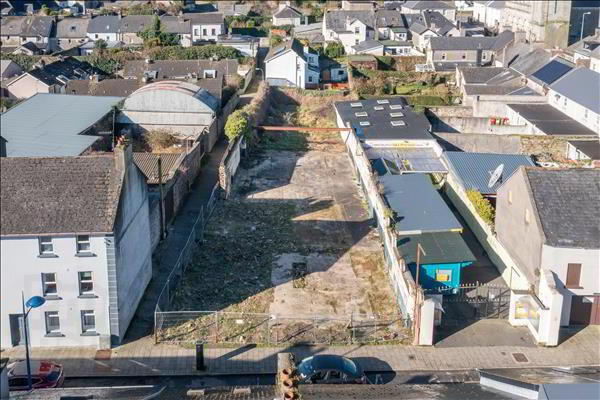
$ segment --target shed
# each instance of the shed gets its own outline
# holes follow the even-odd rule
[[[472,264],[476,259],[459,232],[437,232],[435,233],[425,233],[418,235],[401,235],[397,237],[397,246],[413,276],[416,277],[416,262],[417,246],[419,243],[425,254],[420,254],[419,275],[419,284],[426,289],[443,288],[458,288],[460,284],[461,269]]]

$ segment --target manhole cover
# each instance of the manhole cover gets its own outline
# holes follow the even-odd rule
[[[514,358],[516,362],[520,362],[525,363],[523,362],[528,362],[528,360],[524,353],[512,353],[513,357]]]
[[[94,359],[97,360],[110,360],[111,356],[111,350],[98,350],[95,355]]]

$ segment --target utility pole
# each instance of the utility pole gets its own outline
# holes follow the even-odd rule
[[[158,160],[158,171],[159,189],[160,205],[159,203],[160,215],[160,230],[161,234],[160,235],[162,241],[166,238],[165,232],[166,230],[165,224],[165,220],[164,199],[163,195],[162,172],[162,164],[161,155],[159,155]]]
[[[416,288],[415,293],[414,312],[413,312],[415,328],[414,330],[415,334],[414,343],[418,345],[419,344],[420,328],[420,311],[418,311],[418,301],[420,284],[419,281],[420,257],[421,252],[425,257],[426,253],[418,241],[416,252],[417,250],[416,269],[415,286]]]

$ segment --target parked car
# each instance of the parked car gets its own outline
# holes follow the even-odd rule
[[[302,382],[306,383],[325,384],[342,384],[347,383],[362,384],[367,382],[366,376],[361,366],[357,363],[346,357],[335,355],[316,355],[307,358],[298,363],[297,368]]]
[[[40,361],[36,360],[31,362],[32,389],[50,388],[54,388],[62,386],[64,379],[63,366],[50,361]],[[24,390],[28,390],[28,385],[27,366],[26,361],[20,360],[8,366],[8,380],[9,390],[13,391]]]

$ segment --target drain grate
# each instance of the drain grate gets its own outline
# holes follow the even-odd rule
[[[516,362],[524,363],[529,361],[528,360],[524,353],[512,353],[512,355]]]

